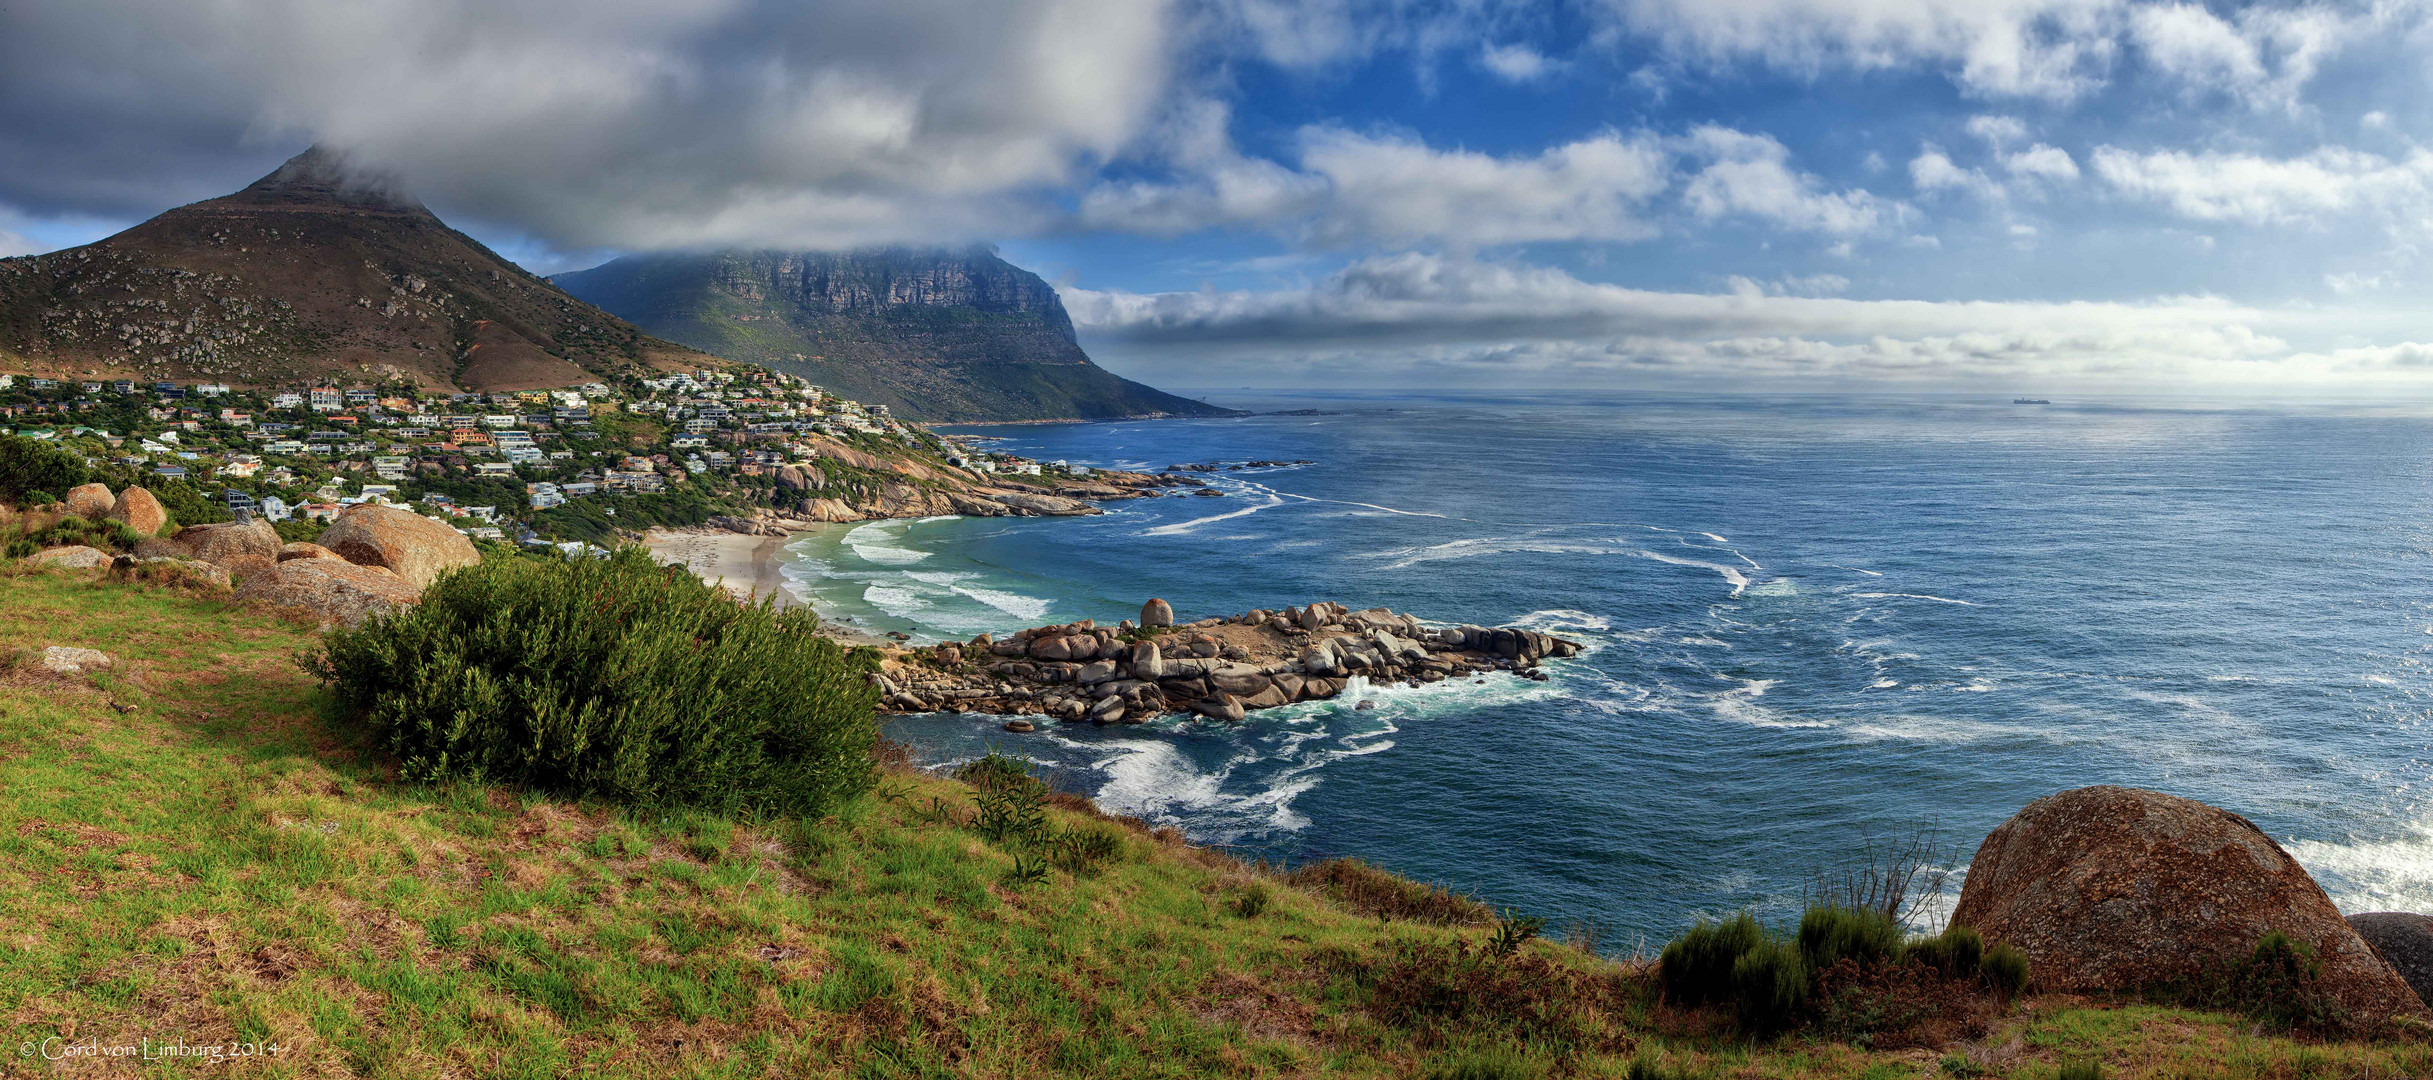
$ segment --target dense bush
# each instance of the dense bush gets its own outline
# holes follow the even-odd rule
[[[1905,936],[1900,926],[1881,911],[1837,906],[1813,906],[1804,911],[1797,935],[1799,952],[1810,968],[1822,971],[1845,958],[1864,966],[1871,966],[1898,957],[1902,949]]]
[[[2026,989],[2029,979],[2029,965],[2024,953],[2007,943],[1999,943],[1985,951],[1979,968],[1988,985],[2002,998],[2014,997]]]
[[[0,501],[29,506],[29,494],[44,493],[46,502],[88,481],[90,470],[77,454],[48,442],[16,436],[0,437]]]
[[[1658,972],[1666,999],[1677,1005],[1693,1007],[1731,998],[1734,966],[1742,956],[1764,943],[1764,933],[1752,914],[1744,911],[1732,919],[1716,924],[1704,920],[1666,946],[1659,959]]]
[[[2350,1020],[2321,984],[2321,965],[2311,946],[2272,930],[2261,937],[2249,956],[2220,964],[2195,978],[2177,997],[2187,1003],[2202,1007],[2245,1013],[2273,1029],[2335,1030],[2346,1026]]]
[[[1769,939],[1741,955],[1733,964],[1731,979],[1738,1019],[1744,1028],[1754,1032],[1773,1032],[1787,1027],[1806,1004],[1811,983],[1811,973],[1797,946]]]
[[[1905,953],[1909,958],[1949,978],[1969,978],[1979,975],[1984,962],[1984,947],[1982,937],[1975,931],[1965,926],[1954,924],[1935,937],[1919,939],[1908,944]]]
[[[444,577],[425,591],[423,602],[350,631],[333,631],[309,665],[347,708],[358,710],[408,778],[505,781],[574,796],[816,816],[872,786],[875,691],[865,678],[871,661],[813,633],[816,620],[806,613],[743,605],[679,567],[659,567],[639,548],[625,548],[599,560],[502,556]]]
[[[1656,970],[1667,1001],[1679,1007],[1730,1004],[1744,1027],[1754,1033],[1776,1032],[1797,1023],[1814,1023],[1838,1037],[1864,1043],[1933,1045],[1933,1037],[1959,1037],[1980,1027],[1996,1001],[2014,996],[2026,985],[2025,956],[2004,943],[1988,948],[1974,929],[1954,925],[1931,937],[1908,938],[1891,916],[1881,910],[1822,903],[1805,909],[1797,932],[1779,937],[1768,932],[1748,912],[1722,923],[1703,921],[1665,947]]]

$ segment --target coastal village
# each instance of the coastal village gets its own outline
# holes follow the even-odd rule
[[[579,549],[618,533],[633,534],[653,526],[696,527],[752,515],[847,521],[905,493],[887,488],[927,480],[955,489],[1002,488],[1032,496],[1002,513],[1087,513],[1054,493],[1061,486],[1098,499],[1184,481],[1097,476],[1088,466],[1028,460],[932,432],[793,376],[747,369],[686,372],[552,390],[435,393],[417,387],[313,385],[271,390],[238,389],[225,384],[59,379],[0,373],[0,432],[58,445],[97,465],[115,465],[154,489],[189,489],[199,501],[274,523],[329,521],[347,507],[366,503],[406,507],[481,541]]]

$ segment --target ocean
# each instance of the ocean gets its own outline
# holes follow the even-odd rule
[[[2036,796],[2098,782],[2158,788],[2244,813],[2312,871],[2343,910],[2433,910],[2433,807],[2426,802],[2433,633],[2433,405],[2250,405],[2112,398],[2014,406],[2006,397],[1567,395],[1340,396],[1224,401],[1266,413],[1243,419],[953,429],[1039,459],[1152,470],[1174,463],[1309,459],[1315,464],[1214,473],[1223,496],[1129,500],[1089,519],[938,519],[837,525],[788,544],[786,578],[825,614],[931,641],[1088,617],[1111,624],[1161,596],[1185,619],[1326,600],[1412,612],[1428,620],[1536,627],[1587,645],[1542,684],[1507,678],[1361,692],[1256,714],[1238,726],[1183,718],[1130,727],[1052,726],[1018,737],[979,715],[895,717],[887,728],[925,763],[948,764],[997,748],[1029,758],[1059,786],[1247,856],[1288,862],[1351,855],[1564,925],[1591,924],[1609,950],[1654,946],[1705,914],[1794,915],[1809,882],[1868,846],[1931,831],[1961,874],[1984,833]]]

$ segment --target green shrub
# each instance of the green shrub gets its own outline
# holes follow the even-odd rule
[[[1124,849],[1124,838],[1114,827],[1102,824],[1087,824],[1059,832],[1051,845],[1050,861],[1058,868],[1074,874],[1087,874],[1120,857]]]
[[[36,490],[25,493],[23,504],[27,506],[47,506],[61,501],[59,497],[47,491]]]
[[[1950,978],[1970,978],[1978,975],[1982,966],[1984,951],[1982,937],[1966,926],[1950,925],[1939,935],[1910,942],[1905,949],[1905,956]]]
[[[2061,1064],[2057,1075],[2059,1080],[2103,1080],[2104,1072],[2101,1062],[2090,1060],[2082,1060]]]
[[[1541,935],[1546,921],[1540,917],[1524,916],[1515,911],[1508,910],[1500,914],[1488,946],[1490,953],[1497,956],[1510,956],[1529,941]]]
[[[1902,929],[1890,917],[1878,911],[1835,906],[1811,906],[1803,914],[1797,936],[1798,950],[1809,968],[1821,971],[1844,959],[1851,960],[1863,967],[1874,966],[1898,957],[1903,943]]]
[[[48,493],[63,492],[89,481],[90,471],[81,457],[73,452],[45,441],[14,436],[0,437],[0,500],[21,506],[32,504],[31,495],[42,494],[45,502],[58,501]]]
[[[2224,965],[2200,977],[2191,991],[2181,997],[2198,1006],[2242,1012],[2277,1030],[2293,1028],[2320,1029],[2340,1027],[2345,1019],[2338,1005],[2321,987],[2321,965],[2309,944],[2293,940],[2280,931],[2269,931],[2260,938],[2249,957]]]
[[[1741,957],[1764,942],[1764,934],[1752,914],[1744,911],[1730,920],[1718,923],[1703,921],[1665,947],[1659,959],[1659,977],[1666,999],[1678,1005],[1693,1007],[1727,999],[1732,991],[1734,966]]]
[[[1236,915],[1245,919],[1254,919],[1264,912],[1271,902],[1272,896],[1270,890],[1262,884],[1253,884],[1245,889],[1235,897],[1230,906]]]
[[[1732,965],[1731,982],[1738,1018],[1745,1029],[1758,1034],[1786,1029],[1806,1003],[1810,987],[1810,971],[1797,946],[1768,939],[1742,954]]]
[[[377,742],[397,758],[407,779],[512,782],[555,793],[658,805],[692,805],[723,813],[754,811],[817,817],[871,787],[875,689],[866,679],[872,660],[818,636],[809,614],[741,604],[679,567],[660,567],[640,548],[623,548],[602,559],[502,557],[447,575],[425,591],[422,603],[328,636],[307,664],[344,707],[360,712]]]
[[[2029,963],[2023,952],[2007,943],[1998,943],[1985,950],[1980,966],[1981,972],[1987,983],[2001,998],[2008,999],[2024,991],[2029,981]]]

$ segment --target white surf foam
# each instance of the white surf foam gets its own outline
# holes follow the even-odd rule
[[[1722,576],[1731,587],[1731,596],[1740,597],[1750,584],[1745,574],[1737,568],[1720,564],[1681,558],[1650,551],[1639,550],[1630,553],[1656,561],[1669,564],[1710,570]]]
[[[1143,535],[1161,536],[1187,534],[1201,526],[1214,522],[1240,518],[1284,504],[1285,500],[1277,495],[1269,494],[1266,502],[1211,516],[1149,528],[1143,531]]]
[[[929,572],[905,571],[904,577],[938,587],[975,601],[1015,618],[1034,622],[1042,618],[1052,605],[1048,600],[1006,590],[986,588],[965,583],[982,577],[978,573],[960,572]]]
[[[929,553],[896,546],[896,542],[901,538],[904,526],[897,522],[880,521],[858,526],[844,536],[841,541],[859,557],[873,564],[892,566],[907,565],[928,559]]]
[[[1981,606],[1976,602],[1924,594],[1889,592],[1860,592],[1849,595],[1859,598],[1897,598],[1921,600],[1961,606]]]
[[[2283,840],[2284,849],[2323,884],[2337,907],[2346,915],[2372,911],[2433,911],[2433,821],[2419,820],[2406,823],[2398,835],[2370,840],[2353,836],[2340,840]]]
[[[914,612],[927,610],[932,606],[913,590],[896,586],[874,583],[864,588],[863,601],[889,615],[900,618],[910,618]]]

